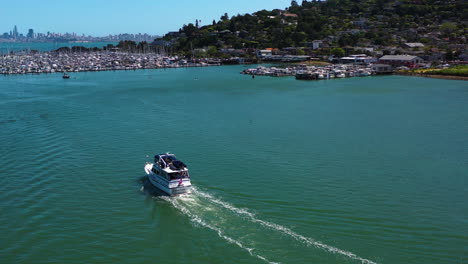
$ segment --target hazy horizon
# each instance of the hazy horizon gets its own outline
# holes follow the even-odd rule
[[[219,3],[219,1],[210,0],[194,1],[183,0],[171,2],[165,2],[145,0],[130,4],[126,1],[121,0],[111,1],[106,0],[97,2],[86,0],[76,3],[52,0],[46,0],[39,2],[28,0],[26,1],[14,1],[1,4],[4,11],[0,17],[0,34],[11,31],[16,24],[18,32],[25,35],[29,29],[33,29],[35,33],[45,33],[49,32],[60,33],[72,33],[90,35],[95,37],[127,33],[132,34],[144,33],[152,35],[162,35],[171,31],[176,31],[185,24],[194,23],[196,19],[201,20],[200,25],[211,24],[213,20],[218,20],[226,12],[229,16],[250,13],[265,9],[269,10],[277,8],[283,9],[289,6],[291,0],[270,0],[254,1],[242,0]]]

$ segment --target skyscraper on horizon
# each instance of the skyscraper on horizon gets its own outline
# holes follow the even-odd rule
[[[34,30],[33,29],[29,29],[27,34],[27,38],[32,38],[30,39],[34,38]]]
[[[18,32],[16,24],[13,29],[13,33],[12,36],[15,40],[18,36]]]

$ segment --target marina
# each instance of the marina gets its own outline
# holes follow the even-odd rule
[[[255,68],[246,69],[241,72],[243,74],[255,76],[269,76],[273,77],[294,76],[299,80],[315,80],[339,78],[360,77],[365,77],[380,74],[391,74],[392,72],[388,65],[367,64],[364,65],[352,64],[335,64],[321,67],[303,65],[280,67],[271,67],[259,66]]]
[[[6,54],[0,55],[0,74],[8,75],[17,74],[33,74],[63,72],[78,72],[101,71],[149,69],[166,68],[193,67],[215,66],[220,64],[222,60],[206,59],[189,60],[175,56],[164,56],[159,54],[149,53],[106,52],[73,52],[69,53],[59,52],[29,53],[23,52],[22,53]]]

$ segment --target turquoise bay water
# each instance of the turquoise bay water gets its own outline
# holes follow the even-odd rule
[[[0,54],[4,53],[15,52],[26,50],[37,50],[42,52],[54,50],[63,47],[68,47],[70,48],[74,46],[80,46],[90,48],[96,47],[101,48],[109,44],[115,45],[119,42],[86,42],[82,43],[66,42],[41,43],[33,42],[19,42],[11,43],[5,42],[0,44]]]
[[[292,78],[254,78],[238,74],[244,66],[86,73],[74,73],[71,80],[63,80],[60,74],[12,76],[0,76],[0,237],[0,258],[2,263],[466,263],[468,256],[468,184],[468,86],[466,82],[395,76],[344,79],[324,81],[297,81]],[[183,198],[157,197],[144,178],[143,166],[155,153],[172,151],[190,167],[195,192],[192,196]]]

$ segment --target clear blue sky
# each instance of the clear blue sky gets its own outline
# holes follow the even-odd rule
[[[227,12],[231,16],[239,14],[251,13],[263,9],[271,10],[277,8],[283,9],[290,5],[290,0],[175,0],[168,1],[156,0],[59,0],[5,0],[0,5],[0,34],[11,31],[16,24],[20,33],[26,34],[29,28],[33,28],[35,32],[47,33],[47,31],[61,33],[69,32],[97,36],[122,33],[147,33],[155,35],[162,35],[169,31],[177,31],[183,24],[194,23],[197,18],[202,21],[201,25],[210,24],[214,19],[219,20],[220,16]]]

